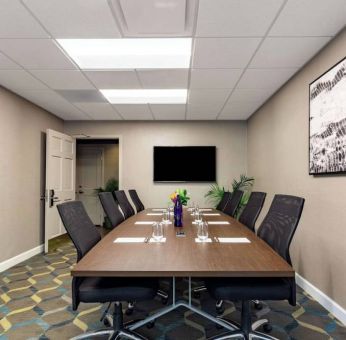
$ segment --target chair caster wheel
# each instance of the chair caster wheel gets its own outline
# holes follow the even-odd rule
[[[224,313],[225,309],[223,305],[220,307],[216,307],[216,311],[218,315],[222,315]]]
[[[262,303],[255,303],[254,306],[255,309],[258,310],[262,310],[263,306]]]
[[[103,323],[105,327],[110,327],[111,325],[108,319],[106,318],[104,318]]]
[[[147,329],[152,329],[155,325],[155,321],[153,321],[146,324]]]
[[[126,308],[125,314],[128,316],[132,315],[134,310],[133,308],[128,308],[127,310]]]
[[[272,327],[268,322],[266,325],[265,323],[262,327],[264,332],[266,333],[270,333],[272,331]]]
[[[162,297],[161,300],[161,301],[163,305],[167,305],[168,301],[168,298],[166,298]]]

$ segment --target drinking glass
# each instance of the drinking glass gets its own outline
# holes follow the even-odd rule
[[[208,237],[208,223],[206,222],[202,222],[198,224],[197,236],[200,241],[205,241]]]
[[[169,214],[169,210],[166,210],[164,211],[163,212],[162,222],[165,224],[169,224],[168,223],[170,220]]]
[[[194,217],[195,215],[195,222],[198,223],[202,222],[203,218],[202,213],[200,211],[196,211]]]
[[[160,241],[163,237],[163,224],[158,222],[155,222],[153,225],[153,229],[152,236],[155,241]]]

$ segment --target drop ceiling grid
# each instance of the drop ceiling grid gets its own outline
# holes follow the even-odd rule
[[[193,23],[193,33],[192,54],[190,62],[190,67],[187,71],[188,102],[185,106],[185,119],[206,119],[208,110],[201,110],[199,115],[189,116],[189,112],[198,106],[189,103],[195,92],[201,90],[193,87],[193,72],[200,70],[214,72],[214,83],[218,83],[218,74],[222,72],[231,74],[228,70],[236,70],[230,85],[226,87],[227,79],[219,82],[219,89],[229,89],[229,95],[213,105],[221,107],[216,117],[210,112],[210,119],[237,119],[242,116],[245,120],[268,98],[301,67],[342,28],[345,23],[346,7],[344,0],[332,0],[327,9],[324,0],[304,0],[304,4],[299,0],[264,0],[257,12],[263,12],[260,23],[253,19],[250,26],[241,30],[240,25],[232,28],[233,23],[222,23],[228,16],[223,15],[232,8],[241,11],[254,10],[255,3],[250,0],[244,0],[239,8],[233,6],[237,1],[229,0],[199,0],[196,5]],[[77,89],[80,81],[79,91],[89,87],[97,92],[100,87],[93,73],[102,72],[112,73],[118,71],[103,71],[81,70],[66,54],[54,39],[62,37],[58,35],[59,27],[54,26],[54,20],[49,20],[45,17],[40,16],[40,12],[48,9],[41,6],[46,0],[4,0],[0,6],[6,5],[7,12],[0,15],[2,21],[0,33],[0,71],[13,70],[13,75],[6,71],[8,89],[18,93],[29,90],[15,84],[21,74],[22,79],[26,79],[26,86],[30,86],[29,78],[33,76],[33,87],[43,85],[42,91],[46,91],[45,86],[57,95],[56,101],[64,100],[71,105],[71,111],[77,110],[85,115],[85,119],[95,119],[95,115],[90,115],[86,111],[96,108],[90,103],[82,103],[67,101],[58,91],[59,76],[53,72],[51,64],[55,60],[56,73],[71,70],[71,84],[66,85]],[[195,64],[196,42],[202,41],[214,43],[219,40],[240,43],[246,46],[251,40],[254,46],[245,61],[236,68],[234,64],[226,64],[227,68],[217,68],[205,67],[200,69],[191,67]],[[296,63],[289,68],[281,63],[275,67],[274,63],[267,65],[263,64],[267,53],[275,48],[277,42],[281,41],[282,46],[295,39],[297,41],[311,41],[312,47],[305,51],[306,55],[293,54],[288,62],[296,57]],[[114,37],[125,37],[110,0],[100,0],[97,9],[98,13],[103,13],[105,19],[102,27],[96,28],[94,32],[88,32],[90,38],[95,36],[109,38],[109,32],[113,32]],[[87,8],[96,3],[91,0],[51,0],[55,6],[66,6],[71,13],[68,19],[71,25],[65,24],[60,29],[65,30],[66,37],[77,38],[82,37],[66,34],[68,30],[77,32],[84,26],[72,21],[73,17],[81,20],[80,12],[72,11],[74,5],[78,7],[83,1]],[[159,114],[151,105],[147,105],[143,113],[148,118],[148,112],[154,120],[181,110],[170,110],[162,105],[163,114]],[[27,44],[36,45],[36,52],[42,53],[48,50],[39,48],[40,44],[49,46],[51,58],[48,63],[43,56],[32,54],[34,59],[30,62],[27,50],[32,48]],[[252,106],[245,103],[241,90],[251,90],[259,90],[246,92],[255,94],[248,100],[254,105],[257,101],[258,107],[245,114],[246,108]],[[265,70],[272,73],[270,86],[262,88],[258,79]],[[105,100],[120,119],[126,119],[131,111],[130,107],[122,108],[125,114]],[[148,88],[153,80],[144,86],[141,77],[141,70],[132,70],[141,88]],[[316,26],[326,10],[332,19],[330,23]],[[17,26],[13,26],[15,20],[10,20],[5,17],[6,13],[9,17],[17,15],[23,20]],[[290,21],[293,15],[298,15],[301,20],[297,29]],[[239,114],[235,114],[232,110],[227,111],[229,107],[234,108],[239,107]],[[130,116],[141,115],[138,106]],[[44,78],[44,69],[48,75],[51,71],[52,79]],[[208,22],[210,15],[214,15],[215,23]],[[302,20],[309,20],[316,25],[305,24]],[[312,1],[314,6],[314,12],[309,12]],[[215,87],[210,86],[208,92],[212,94]],[[207,17],[206,25],[214,28],[202,27]],[[117,27],[113,31],[108,29],[112,26]],[[210,51],[205,51],[205,55],[209,57]],[[256,17],[256,10],[250,13]],[[249,86],[250,79],[255,80]],[[280,61],[279,53],[276,58]],[[162,87],[169,85],[162,83]],[[52,104],[55,110],[57,105]],[[19,70],[23,72],[14,72]],[[41,91],[37,89],[32,91]],[[22,50],[18,51],[21,46]]]

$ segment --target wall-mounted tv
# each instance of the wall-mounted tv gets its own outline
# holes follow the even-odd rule
[[[216,146],[154,146],[154,171],[153,180],[156,182],[216,182]]]

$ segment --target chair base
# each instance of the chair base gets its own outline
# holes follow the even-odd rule
[[[85,333],[75,337],[71,338],[71,340],[73,340],[92,339],[96,337],[108,335],[108,340],[113,340],[122,338],[126,339],[139,340],[146,340],[146,338],[132,331],[129,331],[125,329],[116,331],[113,329],[101,329],[91,332]]]

